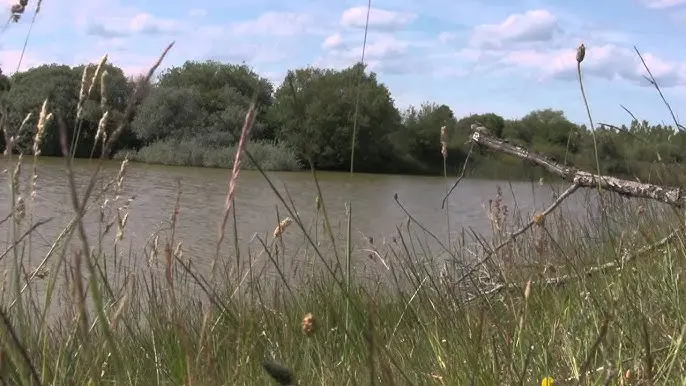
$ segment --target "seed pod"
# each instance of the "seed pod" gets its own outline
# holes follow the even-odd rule
[[[576,59],[579,64],[584,60],[585,54],[585,47],[583,43],[578,47],[577,52]]]

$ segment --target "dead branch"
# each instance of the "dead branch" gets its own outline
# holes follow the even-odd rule
[[[496,253],[530,228],[538,221],[540,221],[580,187],[593,188],[599,187],[604,190],[611,191],[625,196],[650,199],[678,207],[683,207],[686,202],[686,198],[682,197],[680,188],[665,187],[653,184],[643,183],[591,173],[567,166],[561,165],[547,156],[522,147],[513,145],[490,134],[487,128],[473,123],[471,142],[495,151],[511,155],[535,164],[558,176],[573,183],[557,200],[538,217],[531,220],[524,226],[510,235],[508,239],[491,249],[457,280],[459,284],[469,277]],[[620,259],[600,265],[591,267],[578,274],[568,274],[531,283],[543,285],[561,286],[572,280],[586,277],[613,269],[621,270],[626,264],[644,254],[666,245],[686,229],[686,225],[682,225],[654,244],[647,245],[633,252],[625,251]],[[518,283],[501,283],[495,285],[488,290],[480,292],[467,301],[471,301],[484,297],[491,296],[506,291],[521,291],[522,285]]]
[[[555,209],[568,197],[578,189],[581,186],[575,183],[566,190],[543,212],[533,218],[526,224],[516,231],[510,234],[507,239],[487,252],[485,256],[480,259],[465,273],[461,277],[456,283],[460,283],[471,276],[477,269],[489,260],[500,250],[506,246],[537,223],[543,221],[547,215],[551,213]]]
[[[621,270],[628,263],[647,253],[655,250],[668,244],[682,232],[686,229],[686,224],[679,227],[666,236],[655,243],[647,245],[631,253],[625,250],[622,256],[618,261],[613,261],[586,269],[583,273],[576,275],[568,274],[546,279],[542,281],[532,281],[531,285],[535,285],[562,286],[575,279],[579,279],[583,277],[589,277],[597,273],[601,273],[612,269]],[[500,283],[488,290],[471,297],[468,301],[472,301],[485,296],[490,296],[505,291],[521,291],[523,287],[521,283],[513,284],[508,284]]]
[[[678,207],[682,207],[686,202],[686,198],[682,197],[680,188],[671,188],[653,184],[643,183],[607,176],[595,174],[559,164],[545,155],[506,142],[490,134],[486,128],[482,126],[472,125],[473,132],[471,139],[474,143],[493,150],[511,155],[533,163],[560,177],[581,187],[592,188],[599,187],[604,190],[615,192],[625,196],[651,199]]]

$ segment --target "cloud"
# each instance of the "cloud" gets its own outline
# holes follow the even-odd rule
[[[201,18],[207,16],[208,12],[204,9],[198,8],[193,8],[189,10],[189,16],[193,18]]]
[[[130,36],[139,34],[152,35],[157,35],[172,34],[181,30],[183,26],[179,21],[168,19],[159,18],[147,13],[138,13],[133,16],[128,18],[124,17],[115,17],[97,21],[91,21],[86,29],[87,34],[107,38]]]
[[[262,35],[285,36],[290,36],[297,35],[306,31],[308,26],[313,23],[312,17],[308,14],[304,13],[286,12],[266,12],[255,19],[233,24],[231,28],[231,32],[238,35]]]
[[[40,57],[26,51],[23,56],[21,50],[0,50],[0,65],[2,73],[9,76],[15,72],[20,59],[21,57],[21,64],[20,71],[24,71],[30,68],[40,66],[49,62],[44,58]]]
[[[609,80],[626,80],[638,85],[650,85],[643,76],[647,74],[642,63],[634,51],[625,47],[612,44],[604,44],[606,45],[587,47],[583,68],[584,73]],[[540,51],[532,50],[517,50],[506,53],[502,58],[501,62],[507,64],[536,70],[543,78],[576,79],[576,49],[565,49],[563,50]],[[664,60],[651,53],[642,54],[647,65],[661,87],[670,87],[686,85],[686,63]]]
[[[369,70],[390,75],[397,75],[421,72],[432,72],[430,60],[424,53],[427,47],[424,42],[400,39],[389,33],[370,35],[365,50],[365,61]],[[335,34],[324,40],[325,54],[314,63],[318,66],[340,69],[350,66],[360,61],[363,47],[361,42],[350,43],[346,44],[340,34]]]
[[[546,10],[533,10],[520,14],[514,14],[509,16],[502,22],[498,24],[485,24],[475,27],[469,42],[472,46],[484,48],[503,48],[509,44],[525,42],[537,42],[548,41],[553,39],[555,32],[559,30],[558,21],[556,17]]]
[[[369,28],[392,29],[400,28],[412,23],[418,15],[406,12],[399,12],[376,8],[369,9]],[[364,28],[367,20],[367,7],[361,6],[346,9],[341,16],[340,20],[340,24],[345,27]]]
[[[340,33],[336,33],[332,35],[331,35],[326,38],[322,44],[322,48],[325,49],[332,49],[340,47],[344,44],[341,36]]]
[[[686,0],[642,0],[643,4],[648,8],[653,9],[666,9],[686,5]]]

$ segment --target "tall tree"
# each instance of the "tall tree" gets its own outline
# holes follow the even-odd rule
[[[358,84],[360,88],[360,99],[356,129],[354,170],[359,171],[382,171],[394,168],[393,161],[397,158],[389,142],[389,135],[401,126],[401,117],[386,86],[378,81],[374,72],[366,72],[363,64],[357,64],[340,71],[307,67],[289,72],[275,94],[275,102],[270,116],[279,127],[279,137],[289,142],[304,159],[313,161],[317,169],[344,170],[349,169],[351,158],[351,148],[356,107]]]

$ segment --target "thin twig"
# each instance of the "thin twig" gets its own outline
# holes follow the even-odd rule
[[[464,178],[468,162],[471,157],[473,149],[474,149],[474,142],[470,141],[471,145],[468,153],[463,164],[463,167],[460,175],[454,183],[443,199],[441,208],[443,209],[447,200],[453,191],[457,186],[462,179]]]
[[[12,250],[25,238],[34,231],[40,226],[52,220],[52,216],[50,218],[36,222],[27,230],[9,247],[1,254],[0,255],[0,260],[1,260]]]
[[[641,61],[649,75],[649,77],[643,76],[647,80],[655,87],[664,103],[669,111],[672,118],[677,128],[686,129],[678,121],[670,105],[667,101],[651,71],[640,52],[639,51],[635,45],[634,49]]]

